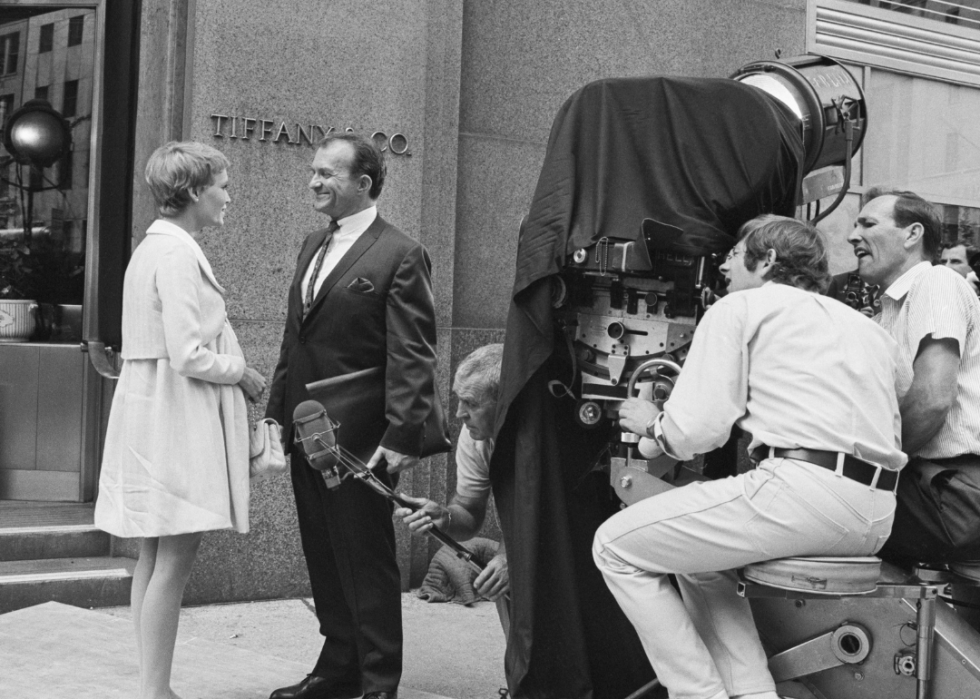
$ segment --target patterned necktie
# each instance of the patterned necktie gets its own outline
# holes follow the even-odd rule
[[[324,258],[333,235],[340,228],[336,221],[332,221],[328,227],[326,237],[318,253],[308,284],[304,302],[303,313],[304,319],[309,312],[314,300],[316,283]]]

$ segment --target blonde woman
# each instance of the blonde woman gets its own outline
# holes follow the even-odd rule
[[[140,699],[174,699],[170,678],[181,600],[204,531],[220,529],[248,530],[249,474],[248,418],[245,397],[257,400],[265,388],[265,378],[248,366],[226,315],[222,289],[196,239],[204,228],[222,226],[228,197],[228,161],[219,150],[194,142],[169,143],[155,151],[146,166],[146,179],[161,214],[133,254],[125,274],[122,327],[122,367],[109,418],[95,517],[96,526],[118,537],[143,537],[130,595],[140,666]]]

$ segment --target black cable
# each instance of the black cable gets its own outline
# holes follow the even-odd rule
[[[940,595],[940,599],[950,604],[955,606],[959,606],[976,610],[980,610],[980,604],[977,604],[960,600],[953,599],[952,597],[948,597],[944,595]],[[955,582],[952,584],[956,584]]]
[[[844,182],[835,199],[827,210],[822,213],[817,213],[816,218],[807,222],[814,226],[835,210],[843,200],[849,190],[851,178],[853,151],[853,123],[849,113],[844,111],[845,101],[843,97],[839,102],[835,101],[838,113],[844,124],[845,144]]]
[[[659,680],[655,678],[625,698],[628,699],[640,699],[649,695],[656,689],[661,687],[662,685]]]

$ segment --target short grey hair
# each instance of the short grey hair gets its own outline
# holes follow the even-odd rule
[[[469,400],[482,404],[488,402],[496,402],[498,397],[503,349],[502,343],[495,343],[480,347],[468,355],[460,364],[455,373],[453,391],[462,399]]]
[[[208,145],[193,141],[178,142],[172,141],[155,150],[149,159],[145,171],[145,179],[152,193],[160,214],[166,216],[179,215],[191,201],[190,190],[209,187],[214,183],[218,174],[227,170],[229,166],[228,158],[220,151]]]

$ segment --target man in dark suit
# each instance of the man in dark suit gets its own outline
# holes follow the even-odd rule
[[[309,186],[315,195],[314,208],[332,219],[329,227],[312,233],[303,244],[288,299],[288,310],[279,361],[274,374],[266,416],[281,421],[292,456],[291,471],[302,542],[324,645],[312,673],[296,685],[275,690],[269,699],[347,699],[363,695],[369,699],[395,699],[402,668],[402,637],[399,572],[396,561],[394,532],[389,502],[362,484],[348,478],[335,490],[329,490],[319,472],[312,469],[291,437],[293,408],[309,398],[305,384],[373,367],[384,367],[385,408],[368,421],[346,421],[343,415],[330,416],[342,422],[340,431],[356,429],[360,444],[368,432],[377,450],[362,455],[382,480],[394,487],[398,471],[415,464],[421,450],[424,424],[433,407],[436,332],[430,278],[431,263],[424,247],[378,216],[376,204],[384,183],[385,168],[382,154],[371,140],[355,134],[329,135],[318,144]]]

